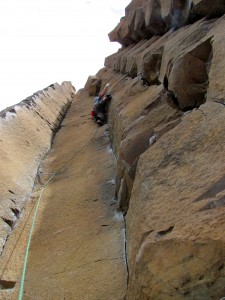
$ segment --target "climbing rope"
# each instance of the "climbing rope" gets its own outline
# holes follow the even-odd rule
[[[34,214],[27,244],[25,256],[23,269],[21,277],[21,281],[18,300],[22,300],[23,296],[24,284],[26,271],[29,252],[32,237],[36,219],[41,199],[44,192],[47,187],[54,177],[59,174],[59,172],[63,170],[68,163],[70,162],[83,151],[94,138],[98,131],[99,127],[97,127],[93,134],[86,144],[77,152],[67,161],[56,171],[52,173],[48,173],[52,175],[50,177],[45,184],[41,185],[40,193],[37,202],[36,208]],[[1,279],[2,278],[4,273],[13,254],[25,228],[32,212],[34,207],[34,205],[33,205],[27,219],[15,244],[12,251],[10,256],[6,263],[6,264],[1,275]]]
[[[34,228],[35,222],[37,215],[38,210],[40,203],[41,198],[44,191],[47,187],[49,183],[53,178],[55,175],[55,173],[53,173],[53,174],[46,183],[44,187],[42,187],[37,203],[33,218],[32,225],[31,227],[29,236],[27,245],[26,252],[25,256],[23,269],[22,273],[20,289],[19,294],[18,300],[22,300],[23,296],[24,283],[26,271],[27,264],[29,252],[30,246],[31,241]]]
[[[84,146],[77,152],[67,161],[56,171],[55,171],[45,184],[42,186],[41,190],[37,203],[33,218],[27,245],[26,252],[25,256],[23,269],[22,273],[21,280],[19,295],[18,300],[22,300],[23,296],[24,284],[26,271],[28,258],[29,254],[30,245],[32,237],[36,219],[40,203],[43,194],[45,190],[48,186],[50,182],[60,171],[64,169],[66,165],[70,162],[83,151],[94,138],[98,131],[99,127],[97,127],[92,136]]]
[[[1,274],[0,278],[2,278],[9,263],[16,248],[20,239],[29,220],[35,205],[35,203],[34,203],[31,208],[30,212],[23,227],[15,244],[9,257]],[[59,170],[63,169],[69,162],[70,161],[76,157],[80,152],[84,150],[84,148],[88,145],[91,140],[93,140],[99,128],[98,126],[92,137],[76,154],[68,161],[59,168],[58,171],[51,173],[46,173],[44,174],[53,175],[54,173],[54,176],[58,174],[59,174]],[[43,187],[45,190],[46,184],[40,184],[40,188],[35,190],[35,192],[37,192],[41,190]],[[36,179],[38,175],[37,173],[36,177]],[[44,190],[42,193],[43,194]]]

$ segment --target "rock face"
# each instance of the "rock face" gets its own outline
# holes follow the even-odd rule
[[[109,133],[117,163],[115,183],[115,196],[117,200],[117,208],[122,211],[126,222],[126,244],[128,268],[127,300],[180,300],[184,299],[213,300],[225,297],[225,175],[224,166],[225,134],[225,82],[224,78],[225,66],[225,44],[224,33],[225,19],[222,15],[225,11],[224,1],[190,0],[185,1],[143,0],[133,0],[125,9],[125,16],[109,35],[112,41],[118,41],[123,45],[120,50],[105,59],[105,66],[94,76],[90,76],[85,86],[76,99],[83,99],[80,119],[88,115],[83,114],[89,102],[91,111],[92,100],[88,96],[95,96],[99,88],[109,82],[112,99],[109,107],[108,116]],[[92,152],[100,151],[101,174],[110,173],[110,161],[101,148],[102,139],[98,135],[83,158],[84,164],[79,168],[72,163],[65,174],[58,174],[62,181],[60,191],[67,185],[75,199],[72,207],[83,230],[81,237],[77,232],[78,243],[85,244],[86,225],[91,233],[88,239],[92,240],[92,232],[100,226],[110,225],[118,236],[121,242],[121,222],[101,223],[105,203],[115,206],[106,184],[99,180],[96,164],[97,156],[92,157]],[[47,133],[32,153],[32,159],[29,152],[23,158],[24,144],[21,152],[22,164],[18,163],[18,173],[12,174],[10,162],[6,155],[8,151],[3,152],[6,168],[11,170],[1,190],[8,191],[4,197],[11,204],[4,205],[4,232],[10,229],[9,225],[17,211],[17,199],[25,199],[35,175],[40,158],[46,151],[51,139],[53,118],[46,123],[46,117],[39,110],[39,106],[30,109],[25,102],[15,116],[16,107],[9,110],[1,122],[16,122],[16,118],[27,110],[33,116],[38,110],[38,121]],[[117,267],[123,278],[119,281],[114,268],[112,282],[121,283],[118,295],[110,285],[109,294],[102,293],[96,288],[96,299],[123,299],[125,291],[124,257],[117,254],[113,257],[113,245],[106,252],[104,247],[100,247],[95,235],[91,244],[87,240],[88,248],[96,245],[103,250],[101,258],[97,257],[100,252],[90,251],[95,259],[91,260],[86,249],[77,247],[83,261],[81,276],[76,281],[85,286],[92,282],[85,293],[87,300],[94,286],[95,275],[89,263],[97,264],[104,259],[105,274],[97,266],[97,274],[105,283],[105,275],[111,272],[107,260]],[[32,297],[33,288],[43,272],[40,266],[45,266],[44,255],[41,247],[56,249],[57,242],[40,221],[36,240],[33,245],[31,260],[36,269],[31,264],[29,268],[30,282],[27,286],[27,298]],[[68,278],[64,278],[64,262],[54,265],[54,256],[51,265],[46,271],[51,278],[52,274],[60,275],[53,284],[59,289],[60,297],[65,295],[60,286],[61,275],[67,283]],[[54,212],[59,210],[61,206],[61,196],[65,203],[69,203],[64,194],[59,196],[56,187],[48,195],[48,204]],[[80,267],[78,257],[70,253],[68,257],[66,268],[71,286],[74,282],[71,274],[76,273],[76,267]],[[74,124],[69,113],[67,126],[76,126],[84,128],[92,126],[88,120]],[[57,233],[61,233],[60,222],[64,223],[64,218],[59,218],[59,223],[54,223],[54,213],[48,223]],[[82,134],[71,142],[71,152],[80,141],[87,141],[87,137]],[[57,147],[61,149],[62,161],[67,150],[62,142],[56,141]],[[89,214],[84,214],[85,223],[81,223],[82,205],[91,209]],[[69,140],[72,131],[65,129],[64,134],[60,133],[62,141]],[[103,196],[98,210],[94,210],[98,192]],[[81,191],[77,184],[75,188],[71,177],[84,186],[87,181],[87,188]],[[108,240],[114,245],[107,228],[104,238],[108,246]],[[81,298],[83,294],[74,289],[71,298]],[[39,242],[43,237],[42,233],[48,234],[50,243]],[[22,185],[16,185],[18,174],[22,175]],[[51,200],[51,193],[57,197],[56,208]],[[54,154],[45,167],[48,173],[48,168],[54,160]],[[31,167],[29,182],[27,184],[28,162]],[[75,223],[72,212],[68,212],[70,222]],[[65,246],[62,250],[56,253],[59,257],[63,257]],[[72,248],[73,242],[67,238],[68,249]],[[95,188],[90,188],[90,176],[95,184]],[[42,282],[43,290],[48,289],[47,283]],[[112,210],[108,208],[107,216],[111,216]],[[74,106],[74,112],[80,109]],[[94,217],[89,217],[93,211]],[[96,199],[92,199],[94,192]]]
[[[184,117],[178,126],[165,135],[142,155],[139,161],[127,217],[127,233],[128,245],[127,250],[130,274],[131,274],[128,291],[128,299],[165,299],[165,294],[168,299],[220,299],[224,294],[225,279],[224,260],[224,240],[223,233],[225,228],[224,215],[225,211],[224,188],[224,172],[223,168],[224,162],[223,150],[225,143],[223,131],[225,112],[223,105],[216,103],[208,103],[201,106],[201,110],[196,110]]]
[[[26,249],[27,240],[34,215],[34,206],[39,203],[27,261],[24,288],[22,294],[24,299],[80,299],[99,300],[112,299],[123,300],[126,294],[127,280],[127,274],[125,248],[124,221],[122,213],[117,210],[117,202],[114,197],[115,176],[116,162],[110,147],[108,130],[106,126],[98,128],[91,118],[89,113],[92,108],[92,99],[83,88],[74,97],[60,128],[54,138],[51,150],[41,163],[39,169],[40,178],[24,210],[24,214],[10,236],[7,242],[0,260],[0,299],[10,300],[17,299],[21,285],[21,276]]]
[[[119,51],[105,60],[106,69],[101,76],[107,80],[112,80],[112,93],[114,89],[114,83],[116,79],[114,100],[111,105],[110,116],[111,132],[115,150],[117,154],[119,162],[117,184],[117,192],[119,192],[121,180],[125,177],[129,188],[126,194],[130,196],[138,158],[149,146],[149,140],[157,139],[180,122],[183,112],[198,107],[206,101],[207,96],[211,93],[211,82],[219,81],[216,72],[212,81],[210,71],[215,67],[214,59],[223,55],[213,49],[213,45],[219,37],[218,32],[224,22],[223,18],[217,21],[206,21],[201,20],[188,27],[179,30],[175,32],[169,32],[163,36],[141,41],[134,45]],[[120,72],[115,77],[114,72]]]
[[[120,23],[116,26],[114,30],[109,33],[109,37],[110,41],[116,41],[125,47],[135,43],[145,38],[149,38],[157,34],[161,35],[173,28],[179,28],[202,17],[208,16],[209,17],[215,17],[222,16],[225,12],[225,2],[220,0],[215,1],[207,0],[134,0],[125,8],[125,17],[121,18]]]
[[[31,193],[35,180],[38,167],[40,162],[50,149],[51,145],[52,139],[59,126],[61,121],[69,106],[75,91],[70,82],[64,82],[62,85],[54,84],[43,90],[36,93],[14,106],[0,112],[0,140],[1,148],[0,155],[1,165],[0,176],[1,180],[0,185],[0,196],[1,200],[0,207],[0,253],[2,250],[6,240],[20,215],[25,204]]]
[[[109,111],[109,123],[111,139],[118,163],[117,169],[116,190],[118,205],[125,215],[127,230],[127,249],[129,276],[127,299],[219,299],[225,296],[224,243],[225,215],[224,188],[224,159],[223,150],[225,143],[223,131],[224,127],[225,108],[224,97],[225,88],[223,79],[225,61],[224,38],[223,30],[225,23],[225,17],[210,19],[198,19],[204,15],[215,16],[224,12],[224,3],[220,1],[213,3],[214,7],[206,1],[196,1],[188,2],[174,1],[173,8],[179,6],[184,16],[188,10],[188,20],[182,23],[180,29],[168,31],[170,22],[166,17],[171,15],[171,2],[163,1],[132,1],[126,9],[126,14],[116,29],[109,34],[123,45],[119,51],[105,59],[105,67],[97,73],[103,84],[110,81],[113,98]],[[156,21],[163,19],[163,26],[159,27],[158,36],[153,36],[143,23],[138,31],[136,16],[144,16],[148,10],[143,8],[154,4],[162,7]],[[193,24],[181,27],[191,20]]]

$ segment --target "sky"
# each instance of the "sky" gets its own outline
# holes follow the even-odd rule
[[[41,90],[51,84],[57,82],[60,84],[64,81],[71,81],[74,86],[77,90],[83,87],[89,75],[95,75],[104,65],[104,59],[109,55],[116,52],[121,46],[118,42],[109,42],[108,33],[113,30],[125,13],[125,7],[129,4],[131,0],[16,0],[8,0],[0,2],[0,38],[1,42],[0,51],[0,111],[7,107],[17,103],[39,90]]]

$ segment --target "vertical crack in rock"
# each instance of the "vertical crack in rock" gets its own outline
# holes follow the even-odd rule
[[[53,132],[51,146],[52,146],[53,141],[56,134],[61,128],[61,125],[63,121],[67,114],[67,113],[71,106],[72,102],[71,101],[64,112],[59,112],[59,114],[57,118],[59,122],[58,126],[56,127],[52,130]]]
[[[129,268],[128,264],[127,249],[127,240],[126,235],[127,237],[126,222],[125,217],[123,214],[124,226],[124,248],[125,260],[126,264],[127,276],[127,286],[125,298],[124,300],[128,299],[127,298],[127,294],[129,281]]]
[[[123,215],[124,232],[124,254],[126,267],[127,275],[127,281],[126,294],[124,300],[126,300],[129,280],[129,268],[128,264],[127,249],[127,240],[126,236],[127,238],[126,221],[125,216],[126,214],[121,211],[122,217]],[[109,138],[109,142],[111,146],[113,156],[115,160],[116,166],[118,165],[118,160],[114,151],[113,150],[113,146],[111,141]],[[116,196],[116,189],[115,191],[114,190]],[[119,205],[119,204],[120,203],[116,204]],[[118,209],[120,209],[119,206]]]

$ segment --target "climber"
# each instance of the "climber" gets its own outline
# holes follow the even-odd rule
[[[98,98],[95,103],[93,110],[93,114],[92,115],[94,120],[97,124],[101,126],[105,124],[107,121],[107,115],[109,102],[111,101],[112,97],[110,93],[106,93],[106,95],[102,98],[98,97]]]
[[[91,113],[92,117],[92,118],[97,124],[101,126],[105,124],[107,121],[107,114],[109,102],[111,101],[112,97],[111,95],[107,90],[110,85],[108,82],[103,89],[104,90],[100,91],[99,96],[94,98],[94,107]]]

